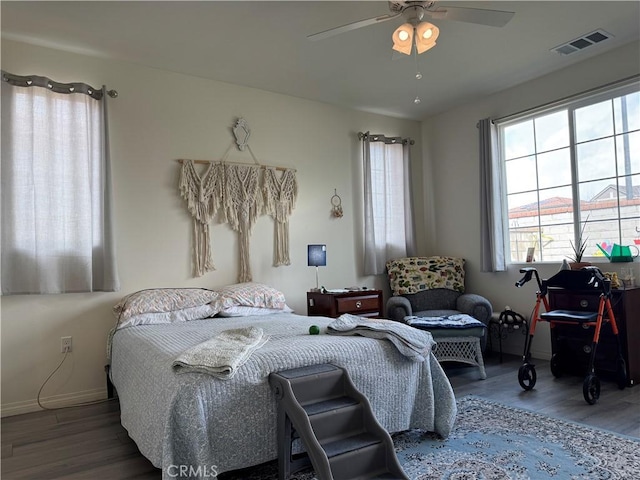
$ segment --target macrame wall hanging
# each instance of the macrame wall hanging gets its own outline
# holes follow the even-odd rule
[[[274,266],[290,265],[289,250],[289,218],[294,208],[297,197],[297,184],[295,171],[288,169],[283,171],[279,179],[276,170],[272,168],[267,168],[264,173],[263,185],[265,204],[265,212],[273,217],[275,224],[275,235]]]
[[[275,231],[274,266],[289,265],[289,218],[295,206],[297,195],[296,169],[260,165],[247,142],[251,132],[246,121],[240,117],[232,129],[239,150],[249,150],[255,165],[225,162],[233,144],[228,148],[220,162],[197,160],[179,160],[183,165],[179,184],[182,197],[186,199],[188,209],[193,216],[194,226],[194,243],[193,247],[194,267],[194,275],[199,276],[214,269],[210,244],[209,223],[219,209],[222,218],[239,235],[239,283],[252,281],[249,243],[252,228],[259,215],[264,214],[271,215],[275,223]],[[200,177],[195,168],[194,163],[209,164],[204,176]]]
[[[259,174],[261,170],[260,166],[225,165],[224,168],[225,175],[223,199],[225,220],[239,235],[239,283],[252,281],[252,276],[250,264],[250,252],[249,243],[250,233],[262,207],[262,198],[260,194]]]
[[[193,267],[195,276],[201,276],[215,268],[212,258],[209,225],[221,204],[222,194],[222,184],[223,170],[222,165],[209,162],[209,166],[202,177],[198,175],[193,160],[183,160],[179,186],[181,195],[187,202],[187,207],[193,218],[194,234],[193,257],[194,255]]]

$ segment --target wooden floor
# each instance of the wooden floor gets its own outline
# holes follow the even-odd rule
[[[45,411],[1,419],[1,469],[2,479],[126,479],[161,479],[161,472],[153,467],[138,451],[136,446],[119,423],[119,406],[116,400],[104,404],[53,411]],[[600,400],[593,406],[587,405],[582,396],[582,378],[570,376],[554,379],[549,371],[548,362],[536,361],[538,378],[535,390],[523,392],[516,377],[521,358],[507,355],[501,365],[496,354],[486,358],[487,380],[478,380],[477,368],[446,367],[457,397],[471,394],[527,409],[640,438],[640,386],[619,391],[614,383],[603,382]]]

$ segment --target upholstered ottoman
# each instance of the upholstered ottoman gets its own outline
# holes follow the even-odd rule
[[[468,315],[462,314],[456,314],[444,317],[422,317],[410,316],[404,317],[404,322],[415,328],[429,331],[437,344],[434,348],[434,354],[439,362],[452,361],[478,366],[481,379],[486,379],[486,374],[481,347],[481,341],[486,335],[486,326],[481,322]]]

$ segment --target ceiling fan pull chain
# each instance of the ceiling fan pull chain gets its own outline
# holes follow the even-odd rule
[[[414,49],[413,49],[415,64],[416,71],[416,75],[415,76],[416,80],[420,80],[422,79],[422,75],[420,71],[419,72],[418,60],[417,45],[414,45]],[[421,103],[421,100],[418,94],[419,92],[419,84],[417,84],[416,87],[416,96],[413,103],[417,105]],[[414,44],[415,42],[415,35],[414,33]]]
[[[418,80],[420,80],[422,79],[422,75],[419,69],[418,63],[418,59],[417,48],[418,47],[414,48],[414,56],[416,72],[415,78]],[[414,38],[415,40],[415,36],[414,34]]]

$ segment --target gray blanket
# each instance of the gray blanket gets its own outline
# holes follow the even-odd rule
[[[389,320],[377,319],[370,319],[348,314],[343,314],[327,326],[327,333],[337,335],[359,335],[371,338],[390,341],[402,355],[413,361],[423,362],[428,357],[435,342],[429,332],[416,329],[401,323]]]
[[[325,329],[332,319],[280,314],[264,317],[216,318],[171,324],[128,327],[114,332],[112,348],[111,377],[119,395],[122,423],[143,454],[158,468],[163,468],[163,479],[175,479],[175,471],[169,468],[173,465],[191,465],[210,475],[212,466],[219,473],[262,463],[277,458],[276,399],[268,383],[268,373],[314,364],[331,363],[347,369],[356,387],[368,397],[378,421],[391,433],[417,427],[447,437],[455,420],[456,408],[452,387],[438,363],[431,354],[424,363],[408,361],[390,342],[355,336],[308,335],[311,323]],[[250,327],[262,328],[270,341],[253,353],[232,378],[224,381],[203,373],[175,374],[171,364],[182,352],[229,329]]]

